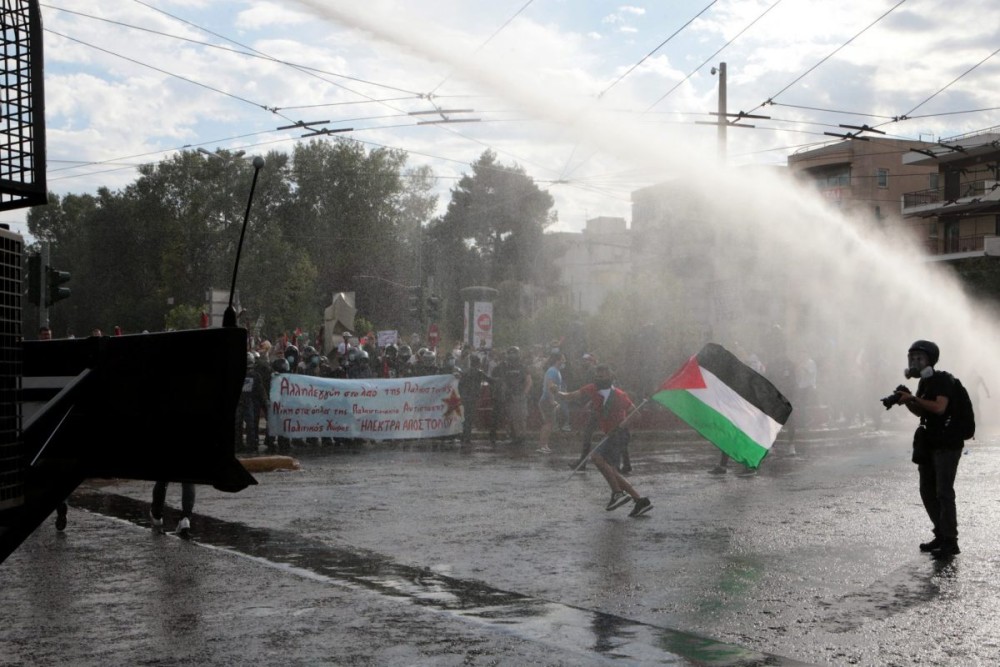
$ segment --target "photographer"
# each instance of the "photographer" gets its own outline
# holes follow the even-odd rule
[[[897,403],[905,405],[910,412],[920,418],[920,423],[914,434],[912,461],[918,465],[920,495],[926,511],[933,525],[934,539],[920,545],[920,550],[941,557],[949,557],[959,553],[954,483],[964,443],[962,437],[948,427],[951,417],[949,406],[953,398],[954,382],[950,374],[933,369],[939,358],[939,347],[931,341],[919,340],[912,344],[908,352],[908,367],[905,372],[907,378],[919,378],[916,394],[911,393],[905,386],[899,386],[894,394]],[[882,401],[891,405],[891,396]]]

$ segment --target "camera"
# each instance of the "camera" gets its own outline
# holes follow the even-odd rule
[[[894,406],[900,404],[900,392],[904,391],[910,394],[910,390],[905,385],[899,385],[894,391],[893,393],[879,400],[887,410],[891,409]]]

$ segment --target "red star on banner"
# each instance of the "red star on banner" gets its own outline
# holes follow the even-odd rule
[[[454,389],[452,389],[450,396],[443,400],[443,401],[447,407],[444,417],[448,417],[453,413],[462,418],[461,399]]]

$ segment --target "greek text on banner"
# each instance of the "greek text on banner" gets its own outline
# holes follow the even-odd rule
[[[461,400],[457,390],[458,381],[453,375],[438,375],[399,379],[332,379],[294,374],[279,374],[272,378],[267,418],[269,435],[291,438],[331,437],[336,438],[362,438],[376,440],[424,438],[461,434],[463,419]]]

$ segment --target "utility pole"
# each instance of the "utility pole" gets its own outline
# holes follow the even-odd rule
[[[718,67],[719,84],[718,101],[717,137],[718,145],[718,154],[720,163],[725,164],[727,157],[727,128],[728,124],[727,107],[727,76],[726,78],[727,67],[725,62],[721,62]]]
[[[738,122],[744,119],[769,119],[769,116],[749,114],[742,111],[731,114],[727,111],[727,64],[723,62],[716,67],[712,66],[711,71],[712,76],[718,74],[719,80],[717,118],[715,123],[696,121],[696,124],[716,125],[717,129],[718,157],[721,164],[724,167],[727,159],[727,131],[729,126],[740,128],[754,128],[755,126]],[[728,119],[732,117],[732,122]]]

